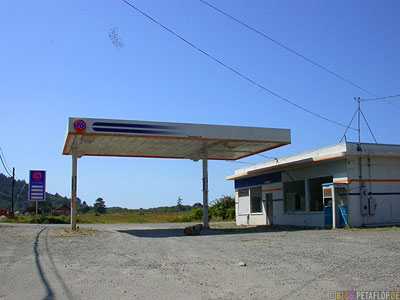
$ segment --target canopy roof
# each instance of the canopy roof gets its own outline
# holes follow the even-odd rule
[[[100,119],[71,117],[68,122],[64,139],[63,155],[72,155],[73,149],[77,156],[106,156],[139,157],[174,158],[198,160],[202,158],[202,153],[207,151],[209,160],[235,160],[286,145],[291,143],[290,130],[252,127],[212,125],[176,123]]]

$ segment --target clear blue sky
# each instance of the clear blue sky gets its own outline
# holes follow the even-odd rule
[[[68,117],[85,117],[287,128],[292,129],[292,144],[264,154],[280,157],[338,143],[346,129],[310,115],[276,98],[217,64],[118,0],[59,1],[3,0],[0,6],[0,81],[1,120],[0,145],[11,168],[16,167],[17,179],[28,179],[29,169],[46,169],[48,174],[47,191],[70,196],[71,157],[61,155],[63,137]],[[208,0],[212,4],[335,72],[380,96],[400,94],[400,1],[226,1]],[[170,1],[132,0],[131,3],[202,49],[264,86],[306,108],[341,123],[348,124],[356,109],[353,97],[372,98],[372,96],[340,80],[281,48],[198,1]],[[201,182],[201,162],[154,159],[85,157],[78,161],[78,197],[90,204],[98,197],[103,197],[107,205],[133,208],[174,205],[178,197],[182,197],[184,205],[202,201]],[[363,104],[362,108],[379,143],[399,144],[399,109],[382,101],[371,101]],[[233,183],[224,179],[244,164],[210,161],[210,200],[233,193]],[[112,28],[117,28],[124,47],[116,49],[108,36]],[[363,142],[374,142],[363,124]],[[242,160],[253,163],[262,162],[264,158],[257,156]],[[348,140],[357,141],[356,131],[348,133]],[[390,101],[400,107],[400,97]]]

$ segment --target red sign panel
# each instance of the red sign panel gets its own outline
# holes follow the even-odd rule
[[[328,189],[324,189],[324,197],[331,197],[332,195],[332,189],[330,188],[326,188]]]
[[[84,120],[76,120],[74,123],[74,127],[75,131],[82,132],[86,129],[86,124]]]
[[[32,179],[37,182],[40,181],[41,181],[42,177],[43,177],[42,172],[36,171],[32,173]]]

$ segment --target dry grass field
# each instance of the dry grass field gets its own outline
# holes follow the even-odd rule
[[[125,223],[171,223],[179,221],[179,219],[183,218],[191,212],[177,212],[175,213],[146,213],[142,214],[138,213],[134,214],[130,213],[124,214],[91,214],[79,215],[77,218],[77,222],[83,224],[102,224]],[[68,216],[44,217],[38,216],[38,223],[53,224],[66,224],[70,223],[70,219]],[[5,218],[0,221],[4,223],[37,223],[36,220],[37,220],[35,216],[18,216],[13,219],[9,219]]]

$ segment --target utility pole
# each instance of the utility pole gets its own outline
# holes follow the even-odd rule
[[[15,167],[13,167],[13,171],[12,184],[11,199],[12,201],[11,210],[11,216],[14,216],[14,194],[15,178]]]

